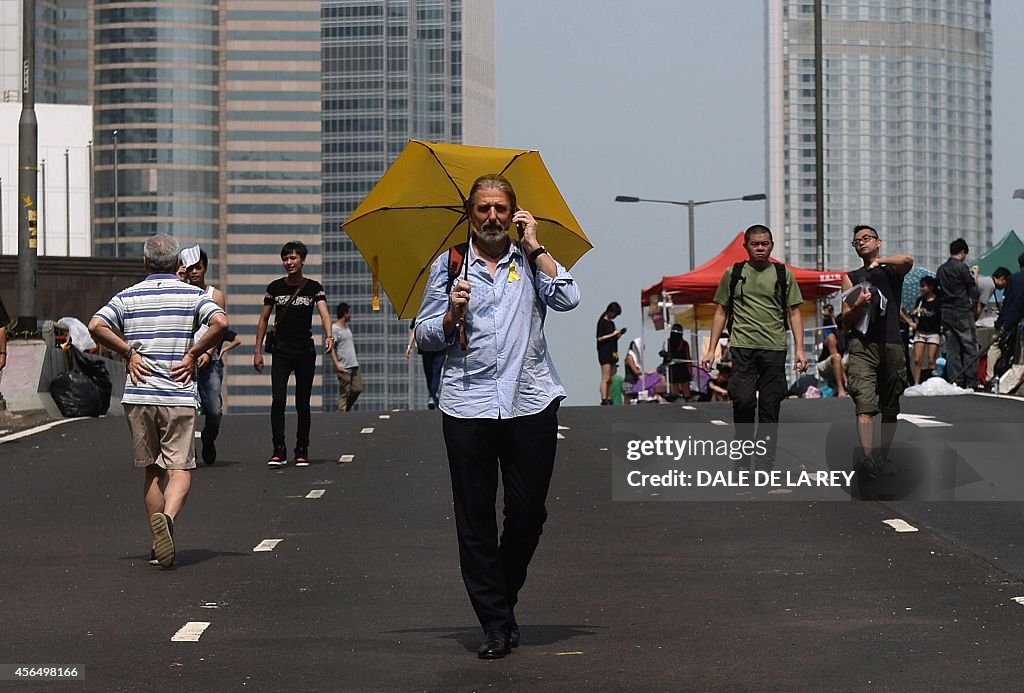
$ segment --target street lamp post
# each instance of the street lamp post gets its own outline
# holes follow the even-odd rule
[[[616,196],[615,201],[628,203],[645,202],[677,205],[688,207],[689,256],[689,269],[693,270],[695,266],[695,220],[694,211],[695,207],[714,203],[734,201],[757,201],[766,199],[766,194],[759,193],[744,196],[700,201],[690,200],[684,201],[649,199],[622,195]]]
[[[114,200],[113,213],[114,249],[114,258],[119,257],[119,212],[118,208],[119,202],[118,159],[118,129],[112,131],[113,155],[113,196]]]

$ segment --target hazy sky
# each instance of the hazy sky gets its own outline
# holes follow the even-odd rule
[[[640,290],[664,276],[688,270],[687,209],[670,205],[614,203],[616,194],[662,199],[713,199],[765,192],[763,0],[635,0],[625,3],[602,0],[497,0],[498,146],[538,149],[594,248],[572,269],[583,296],[580,306],[568,314],[549,314],[546,331],[558,369],[569,395],[566,405],[597,404],[599,372],[594,344],[595,322],[610,300],[619,301],[625,313],[616,322],[630,330],[619,344],[623,356],[629,338],[641,335]],[[1024,200],[1011,200],[1013,189],[1024,188],[1024,126],[1024,94],[1020,88],[1024,62],[1024,1],[993,0],[993,223],[997,239],[1013,228],[1024,232]],[[747,225],[764,221],[764,202],[731,202],[696,209],[696,265],[706,261]],[[650,370],[664,335],[646,327],[644,333]]]

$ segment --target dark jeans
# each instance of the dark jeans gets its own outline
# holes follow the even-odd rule
[[[223,361],[218,359],[208,363],[205,367],[198,370],[196,378],[199,397],[205,416],[202,438],[204,444],[215,441],[218,435],[222,417],[222,404],[221,389],[223,378]]]
[[[731,347],[732,371],[729,381],[728,390],[733,406],[733,414],[737,440],[754,440],[756,411],[758,424],[756,428],[758,437],[766,440],[768,453],[766,457],[769,461],[774,459],[781,402],[787,395],[786,370],[786,360],[787,352],[737,347]]]
[[[298,417],[298,427],[296,441],[296,448],[308,448],[311,422],[310,401],[316,363],[316,352],[313,350],[291,353],[279,349],[273,354],[271,368],[272,390],[271,422],[274,447],[285,447],[285,413],[288,379],[293,371],[295,374],[295,406]]]
[[[424,351],[422,355],[423,368],[429,394],[429,398],[437,402],[442,370],[445,358],[445,351],[430,352]]]
[[[946,355],[946,363],[945,372],[947,381],[969,389],[974,389],[978,384],[978,347],[973,314],[969,311],[956,310],[943,307],[941,317]]]
[[[558,401],[537,414],[509,419],[464,419],[443,415],[443,428],[452,482],[456,525],[462,574],[474,610],[485,631],[502,629],[512,624],[519,593],[525,582],[528,565],[538,544],[547,515],[545,503],[552,475],[556,449]],[[499,541],[495,511],[499,468],[504,491],[503,530]]]

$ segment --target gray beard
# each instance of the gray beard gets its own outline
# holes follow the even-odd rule
[[[496,243],[504,240],[507,236],[507,231],[500,228],[490,228],[484,227],[475,231],[475,235],[481,240],[487,243]]]

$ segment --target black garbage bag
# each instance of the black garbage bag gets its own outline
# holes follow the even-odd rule
[[[109,408],[112,391],[112,382],[105,362],[103,358],[82,351],[72,345],[72,350],[77,368],[91,380],[99,389],[102,410],[99,415],[105,414]]]
[[[51,382],[50,393],[62,415],[66,417],[97,417],[105,414],[109,407],[112,389],[112,384],[105,364],[102,358],[86,354],[72,345],[70,346],[73,356],[72,369],[55,377]]]
[[[102,415],[106,412],[106,408],[102,406],[102,399],[100,389],[89,377],[80,371],[74,370],[60,374],[51,381],[50,388],[50,393],[62,415],[67,418],[88,416],[93,417]]]

